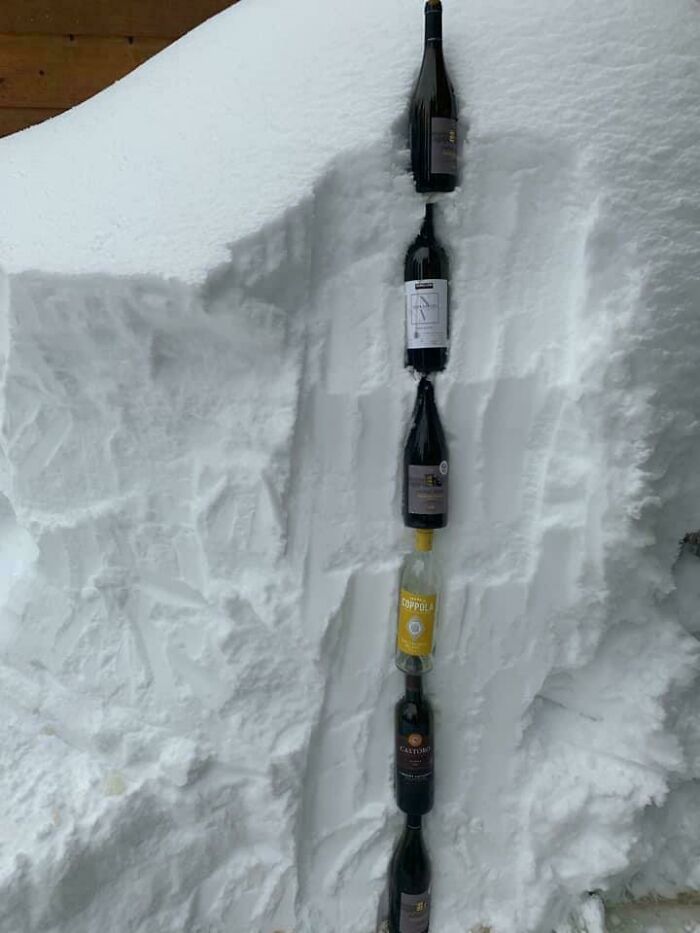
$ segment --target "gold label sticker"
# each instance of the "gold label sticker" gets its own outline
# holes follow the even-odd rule
[[[397,640],[398,648],[402,653],[414,656],[428,656],[432,652],[436,605],[436,594],[429,595],[415,594],[402,589],[400,593]]]

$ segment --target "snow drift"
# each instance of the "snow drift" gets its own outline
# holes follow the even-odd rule
[[[392,663],[397,572],[408,539],[400,520],[399,456],[415,385],[402,367],[402,258],[423,210],[405,170],[404,107],[420,54],[422,5],[244,0],[76,111],[0,143],[2,372],[1,661],[4,820],[0,828],[0,928],[8,933],[122,933],[126,931],[369,933],[399,823],[390,788],[391,709],[401,683]],[[687,883],[687,874],[644,839],[680,833],[677,802],[700,765],[688,714],[695,698],[696,645],[671,576],[680,537],[700,524],[699,440],[700,10],[691,0],[566,4],[473,1],[445,6],[446,53],[470,130],[460,190],[443,200],[438,233],[453,257],[453,338],[449,370],[437,380],[437,396],[451,445],[451,520],[438,543],[446,584],[430,691],[437,717],[437,798],[426,832],[435,874],[433,926],[442,933],[462,933],[483,923],[502,933],[551,930],[588,890],[622,883],[655,886]]]

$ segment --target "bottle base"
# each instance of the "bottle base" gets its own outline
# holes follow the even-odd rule
[[[431,812],[433,808],[433,802],[431,801],[428,805],[415,802],[402,802],[397,799],[397,806],[400,811],[407,815],[424,816]]]
[[[404,368],[409,369],[420,376],[428,376],[435,373],[440,373],[445,371],[447,364],[447,356],[443,351],[438,354],[432,354],[423,351],[407,350],[404,357]]]
[[[457,180],[455,176],[449,175],[431,175],[429,180],[419,180],[414,177],[416,190],[419,194],[448,193],[454,191],[457,185]]]
[[[420,675],[431,671],[433,667],[433,662],[432,657],[413,656],[398,651],[395,656],[395,664],[398,669],[407,674]]]
[[[404,523],[405,527],[418,530],[436,530],[444,528],[448,525],[445,516],[433,517],[426,517],[424,518],[408,513],[404,515]]]
[[[411,370],[416,374],[420,376],[429,376],[436,373],[440,373],[444,372],[446,368],[445,366],[426,367],[417,366],[413,364],[405,363],[405,368]]]

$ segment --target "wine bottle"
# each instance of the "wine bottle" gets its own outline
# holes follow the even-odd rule
[[[403,501],[403,517],[405,526],[413,528],[432,529],[446,527],[448,517],[448,449],[443,429],[435,402],[433,385],[425,375],[419,382],[411,423],[404,449]]]
[[[457,106],[454,91],[448,75],[444,59],[442,41],[442,5],[440,0],[427,0],[425,7],[425,42],[422,64],[409,107],[409,142],[411,154],[411,164],[417,190],[421,192],[445,192],[454,190],[457,180]]]
[[[431,889],[431,871],[429,858],[423,841],[420,815],[407,815],[405,828],[392,856],[389,875],[389,933],[426,933],[429,929]]]
[[[449,260],[446,252],[435,236],[433,224],[434,216],[434,205],[430,202],[426,204],[425,216],[420,232],[407,251],[404,270],[406,307],[406,342],[405,365],[423,374],[444,370],[447,362],[449,342],[449,307],[448,300]]]
[[[433,716],[431,706],[422,689],[422,677],[414,675],[405,675],[405,694],[395,705],[395,790],[397,805],[404,813],[424,815],[432,809],[434,797],[434,757]]]
[[[408,674],[422,674],[432,669],[434,640],[437,615],[440,577],[432,549],[433,531],[416,530],[415,550],[407,556],[401,571],[395,661],[398,668]]]

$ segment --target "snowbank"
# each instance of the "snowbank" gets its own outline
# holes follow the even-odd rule
[[[3,931],[215,933],[369,933],[399,821],[390,790],[391,709],[401,684],[392,662],[397,571],[408,538],[400,522],[399,455],[415,385],[402,368],[402,254],[422,215],[401,152],[405,99],[421,52],[421,4],[354,2],[244,0],[81,108],[0,144],[0,198],[10,221],[0,233],[3,416],[1,696],[5,819],[0,828],[0,927]],[[697,643],[680,624],[671,571],[680,537],[700,525],[696,471],[700,188],[700,14],[691,0],[566,4],[446,1],[447,55],[471,128],[462,188],[444,201],[439,233],[453,253],[453,341],[450,366],[436,384],[453,467],[450,526],[438,542],[447,585],[430,688],[438,718],[437,802],[427,830],[435,871],[434,928],[446,933],[490,923],[500,933],[551,930],[585,891],[625,879],[639,867],[644,820],[688,770],[687,733],[667,708],[691,689]]]

